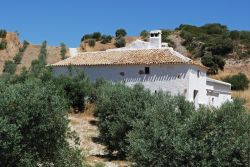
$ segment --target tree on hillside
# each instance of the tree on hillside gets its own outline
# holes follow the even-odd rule
[[[94,47],[96,43],[96,40],[94,39],[90,39],[88,40],[88,44],[90,47]]]
[[[7,31],[4,29],[0,29],[0,38],[5,38],[7,34]]]
[[[61,60],[64,60],[66,58],[66,54],[67,50],[66,45],[63,43],[61,43],[61,51],[60,49]]]
[[[102,34],[99,32],[93,32],[92,37],[93,38],[97,41],[100,41],[101,39]]]
[[[103,44],[110,43],[112,40],[112,36],[110,35],[102,35],[101,40],[102,45]]]
[[[124,38],[122,37],[118,38],[116,38],[115,45],[117,48],[125,47],[126,46],[126,42]]]
[[[6,40],[2,40],[0,43],[0,50],[6,49],[7,45],[7,44]]]
[[[224,69],[225,63],[225,59],[224,61],[223,57],[216,55],[212,55],[212,53],[210,52],[206,52],[204,56],[201,58],[201,62],[204,66],[209,67],[208,73],[211,74],[217,74],[219,69],[222,70]]]
[[[117,29],[115,33],[117,39],[118,38],[125,37],[127,34],[126,30],[122,28],[118,29]]]
[[[142,32],[141,30],[140,36],[142,40],[147,41],[149,36],[149,32],[147,30],[143,30]]]
[[[47,50],[47,41],[45,40],[42,44],[39,55],[38,54],[38,59],[41,63],[42,64],[46,65],[47,53],[48,55]]]
[[[47,53],[48,55],[47,50],[47,41],[44,41],[42,44],[41,48],[40,49],[39,56],[38,54],[38,58],[37,60],[33,60],[31,63],[31,73],[35,75],[36,76],[38,76],[42,71],[45,67],[46,65]]]

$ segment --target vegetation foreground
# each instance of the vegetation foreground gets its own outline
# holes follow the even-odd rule
[[[79,149],[75,135],[69,130],[67,113],[71,107],[76,112],[83,112],[85,102],[91,102],[96,104],[95,114],[97,117],[100,134],[99,139],[107,148],[111,156],[127,159],[137,166],[249,166],[249,127],[250,118],[246,111],[241,100],[236,100],[232,103],[228,103],[219,108],[211,108],[203,107],[196,111],[192,103],[185,101],[183,97],[173,97],[165,93],[152,94],[139,85],[131,88],[121,84],[111,84],[99,79],[94,85],[82,74],[67,77],[63,76],[55,78],[51,73],[50,69],[43,68],[39,71],[31,72],[25,70],[19,75],[6,74],[1,77],[0,86],[0,155],[0,166],[85,166],[83,155]],[[74,144],[69,144],[68,141],[75,141]]]

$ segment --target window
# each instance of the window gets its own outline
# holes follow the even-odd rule
[[[145,74],[150,74],[150,68],[149,67],[145,67]]]
[[[198,90],[194,90],[193,95],[193,100],[196,101],[197,99]]]
[[[200,75],[200,70],[197,70],[197,76],[199,79]]]

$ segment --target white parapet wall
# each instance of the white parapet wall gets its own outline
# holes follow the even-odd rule
[[[74,57],[78,55],[78,51],[77,48],[69,48],[70,57]]]

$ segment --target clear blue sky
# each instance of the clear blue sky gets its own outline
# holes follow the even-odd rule
[[[68,46],[73,47],[79,46],[79,42],[83,34],[95,31],[113,35],[116,29],[121,27],[126,29],[129,35],[138,35],[141,30],[145,29],[149,30],[153,29],[166,28],[173,29],[184,23],[196,25],[202,25],[206,23],[221,23],[227,25],[229,29],[250,30],[250,0],[152,0],[82,0],[6,0],[1,2],[0,27],[12,31],[18,31],[22,40],[26,39],[35,44],[40,44],[44,39],[48,41],[49,45],[58,45],[64,41]]]

